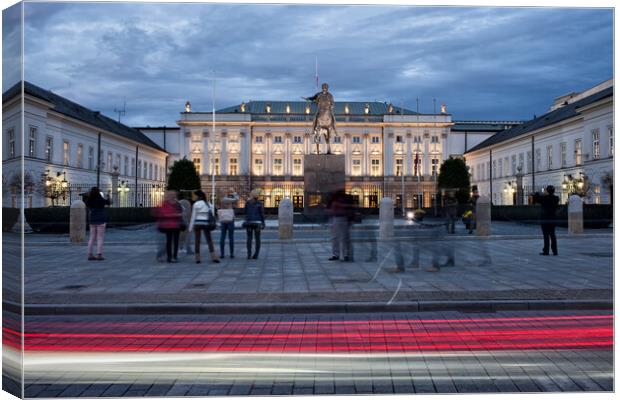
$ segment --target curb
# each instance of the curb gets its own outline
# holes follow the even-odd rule
[[[425,312],[442,311],[481,312],[549,310],[613,310],[613,300],[489,300],[475,301],[466,300],[462,301],[420,301],[387,303],[365,302],[303,303],[251,303],[231,304],[209,303],[184,303],[150,304],[141,303],[125,304],[81,304],[77,305],[55,304],[25,305],[24,310],[25,315],[31,316],[56,315],[129,315],[134,314],[151,315],[174,314],[290,314],[325,313],[362,313],[385,312]],[[17,314],[21,313],[21,305],[13,302],[3,301],[3,309]]]

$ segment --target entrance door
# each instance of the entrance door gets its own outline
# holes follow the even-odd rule
[[[303,195],[295,195],[292,197],[293,207],[296,208],[303,208]]]

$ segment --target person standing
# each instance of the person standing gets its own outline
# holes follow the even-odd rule
[[[179,245],[182,252],[189,255],[194,253],[191,247],[191,235],[188,229],[185,229],[180,232]],[[192,206],[188,199],[183,199],[178,202],[180,203],[182,210],[182,221],[184,227],[188,227],[190,222]]]
[[[92,187],[86,201],[86,205],[88,209],[90,236],[88,244],[88,260],[104,260],[103,253],[103,244],[106,224],[107,222],[107,214],[104,207],[111,204],[110,200],[105,198],[98,187]],[[97,248],[97,255],[95,256],[92,251],[96,241]]]
[[[533,197],[535,203],[539,203],[541,206],[540,222],[543,235],[544,246],[540,255],[549,255],[549,246],[551,250],[554,256],[558,256],[557,242],[555,233],[556,219],[556,214],[559,203],[559,197],[554,194],[555,190],[554,186],[548,185],[543,194],[536,192]]]
[[[260,239],[261,230],[265,228],[264,212],[262,202],[258,200],[259,195],[260,193],[258,189],[254,189],[251,193],[249,198],[245,205],[245,219],[244,226],[246,229],[247,239],[246,243],[247,249],[247,258],[257,259],[260,251],[261,240]],[[255,242],[255,251],[252,256],[252,236],[254,236]]]
[[[225,246],[226,236],[228,233],[229,240],[230,258],[234,258],[234,229],[235,227],[234,216],[235,218],[233,205],[238,201],[239,197],[232,187],[230,188],[227,195],[221,201],[222,206],[218,211],[218,219],[221,225],[220,248],[220,257],[225,258]]]
[[[472,234],[474,229],[476,229],[476,211],[477,201],[480,196],[478,191],[477,188],[473,188],[473,193],[470,200],[470,210],[472,214],[468,233]]]
[[[182,226],[182,208],[178,201],[176,192],[172,190],[167,190],[164,196],[164,201],[158,210],[158,230],[166,235],[166,250],[167,262],[172,263],[177,263],[178,250],[179,244],[179,237]]]
[[[344,190],[340,189],[333,193],[328,200],[326,206],[329,212],[331,219],[331,225],[332,257],[329,258],[330,261],[340,260],[341,248],[344,261],[352,261],[351,246],[350,227],[352,208],[352,204],[349,204],[348,197]]]
[[[448,234],[455,234],[455,223],[457,216],[458,200],[456,199],[454,191],[448,190],[446,193],[446,197],[444,201],[444,208],[447,221]]]
[[[201,190],[195,190],[193,194],[194,203],[192,209],[189,230],[195,232],[194,240],[195,238],[195,259],[196,263],[201,263],[200,250],[200,240],[201,232],[204,232],[205,239],[207,242],[212,262],[216,263],[220,262],[215,252],[213,241],[211,235],[211,231],[215,230],[216,226],[215,215],[215,210],[213,205],[207,201],[205,193]]]

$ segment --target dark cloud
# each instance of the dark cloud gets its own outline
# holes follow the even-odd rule
[[[419,97],[422,111],[432,112],[432,99],[446,103],[450,112],[458,119],[525,119],[546,110],[553,98],[564,93],[581,90],[612,77],[613,10],[609,9],[440,7],[322,6],[97,3],[59,4],[26,3],[26,79],[108,114],[126,98],[128,112],[124,122],[133,125],[174,124],[185,101],[190,100],[196,110],[210,110],[213,69],[217,78],[216,107],[230,106],[244,100],[294,100],[314,92],[315,56],[319,59],[319,78],[330,83],[337,100],[388,101],[414,108]]]

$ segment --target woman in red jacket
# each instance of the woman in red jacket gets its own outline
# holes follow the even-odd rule
[[[180,231],[182,230],[182,208],[177,200],[177,195],[175,191],[168,190],[165,194],[163,203],[158,210],[158,229],[162,232],[166,234],[166,247],[167,261],[170,263],[177,263],[178,248]]]

